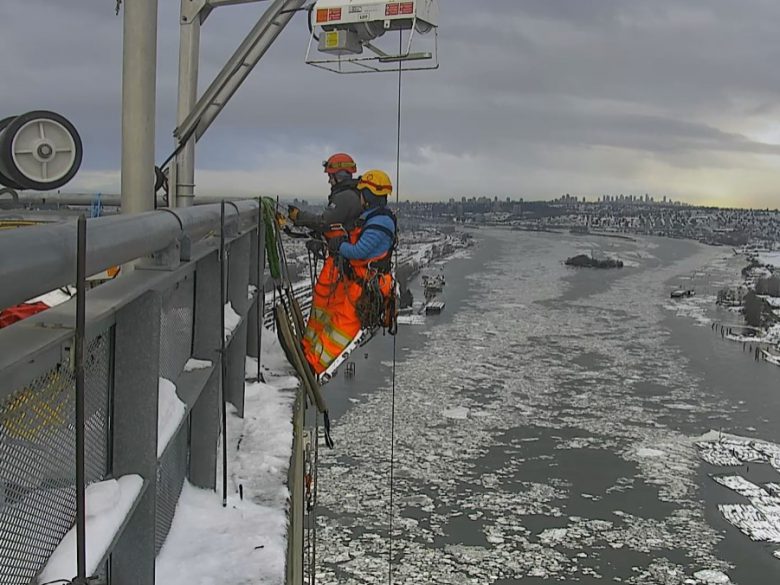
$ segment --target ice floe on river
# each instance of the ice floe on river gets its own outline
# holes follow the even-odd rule
[[[700,394],[700,381],[658,322],[666,317],[658,288],[681,270],[692,270],[714,257],[707,248],[676,264],[616,275],[613,281],[582,296],[560,284],[575,277],[550,259],[564,257],[571,244],[556,238],[506,235],[503,256],[486,260],[483,272],[467,277],[475,287],[491,283],[479,297],[465,300],[447,321],[415,332],[426,342],[411,347],[396,374],[396,429],[393,528],[393,581],[400,583],[506,583],[532,577],[568,582],[590,579],[634,584],[661,583],[669,585],[727,583],[730,566],[716,552],[722,536],[708,524],[699,492],[697,441],[666,422],[670,416],[683,423],[725,412],[724,404]],[[334,424],[338,450],[321,455],[318,530],[319,583],[346,585],[386,580],[388,567],[390,386],[368,393]],[[639,241],[639,263],[654,261],[654,246]]]
[[[748,503],[721,504],[717,507],[727,520],[754,541],[762,541],[780,544],[780,484],[772,482],[759,486],[739,475],[732,473],[721,475],[712,475],[713,480],[747,499]],[[715,466],[733,467],[744,466],[751,464],[769,464],[780,473],[780,445],[761,440],[711,432],[701,441],[697,443],[702,459]]]

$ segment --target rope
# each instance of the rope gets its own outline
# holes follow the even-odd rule
[[[278,250],[276,224],[275,222],[276,210],[276,203],[271,197],[263,197],[261,202],[263,213],[263,220],[266,227],[265,232],[267,256],[270,273],[274,280],[278,280],[281,276],[281,272],[280,259]]]
[[[389,525],[388,583],[392,585],[393,551],[394,474],[395,421],[396,362],[397,350],[397,333],[393,338],[393,356],[391,400],[390,466]],[[400,196],[400,167],[402,92],[402,69],[403,61],[399,61],[398,74],[397,117],[396,164],[396,209],[398,209]],[[403,49],[403,33],[399,30],[399,55]],[[398,245],[395,249],[394,270],[396,270],[398,259]]]

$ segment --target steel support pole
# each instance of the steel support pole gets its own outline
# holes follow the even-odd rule
[[[264,317],[265,299],[265,230],[264,211],[262,205],[262,199],[258,199],[258,212],[259,220],[257,234],[257,268],[258,272],[257,281],[257,319],[256,323],[257,333],[257,371],[258,381],[264,382],[265,381],[262,375],[262,338]]]
[[[86,317],[85,308],[86,282],[86,217],[82,215],[78,218],[77,237],[77,259],[76,282],[77,292],[76,307],[75,348],[76,426],[76,517],[77,539],[77,575],[75,585],[86,585],[86,481],[85,458],[85,388],[84,355]]]
[[[121,181],[121,213],[135,213],[154,209],[155,121],[156,89],[157,26],[158,0],[133,0],[124,4],[124,21],[122,95],[122,158]]]
[[[227,456],[228,452],[227,445],[228,438],[227,423],[226,393],[227,389],[227,363],[225,329],[225,306],[227,302],[227,276],[225,230],[225,201],[221,205],[220,240],[219,244],[220,248],[220,329],[221,334],[220,343],[220,365],[221,379],[220,383],[222,440],[222,506],[227,507],[227,487],[228,479]]]
[[[180,125],[192,110],[197,100],[201,21],[201,11],[193,16],[187,7],[193,0],[181,0],[179,67],[177,119],[177,125]],[[186,144],[175,158],[171,167],[170,201],[170,207],[188,207],[193,205],[195,169],[195,137],[190,137]]]

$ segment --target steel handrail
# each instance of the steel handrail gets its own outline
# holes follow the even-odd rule
[[[195,242],[213,232],[218,234],[220,226],[220,205],[204,205],[193,207],[176,209],[176,215],[161,211],[95,218],[87,220],[87,275],[97,274],[113,266],[122,265],[165,249],[185,235]],[[74,282],[76,273],[76,220],[64,223],[39,225],[0,232],[0,309],[14,305]],[[243,200],[225,209],[228,222],[249,221],[256,225],[258,203],[254,200]]]

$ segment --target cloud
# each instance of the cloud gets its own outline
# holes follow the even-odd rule
[[[494,0],[488,1],[441,0],[440,70],[403,75],[403,101],[401,197],[433,199],[475,194],[536,198],[568,193],[661,193],[708,203],[775,206],[780,134],[776,120],[780,80],[780,49],[774,24],[780,20],[780,4],[773,0],[653,0]],[[336,76],[303,64],[308,35],[302,13],[293,20],[198,145],[198,191],[205,193],[269,193],[316,198],[325,192],[319,161],[333,151],[353,152],[361,168],[384,167],[395,177],[396,75]],[[114,16],[114,2],[28,0],[0,3],[0,75],[4,81],[3,117],[41,107],[62,112],[79,127],[86,149],[83,170],[68,189],[118,190],[121,117],[122,17]],[[156,159],[161,162],[173,149],[178,56],[178,2],[161,1],[159,14]],[[202,91],[266,7],[262,3],[216,9],[203,24],[200,84]]]

